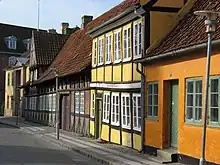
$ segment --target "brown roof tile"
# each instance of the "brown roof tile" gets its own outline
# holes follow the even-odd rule
[[[36,55],[37,65],[50,65],[51,63],[57,55],[64,44],[68,37],[68,35],[58,34],[51,33],[45,32],[35,31],[33,32],[34,38],[35,49]]]
[[[184,48],[206,42],[207,40],[207,33],[205,32],[206,28],[204,23],[205,19],[199,19],[198,16],[194,16],[194,11],[203,10],[207,10],[220,11],[220,1],[218,0],[197,0],[197,1],[188,13],[183,18],[177,25],[162,41],[155,49],[150,50],[147,54],[147,56],[155,56],[160,54],[165,53]],[[217,21],[217,27],[216,31],[213,36],[213,40],[220,39],[220,18],[218,18]]]

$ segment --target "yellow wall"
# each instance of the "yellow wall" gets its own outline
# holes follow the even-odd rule
[[[111,127],[111,142],[118,144],[120,144],[120,131],[115,129],[112,129]]]
[[[123,64],[123,81],[132,81],[132,74],[129,73],[132,73],[132,63],[128,63],[130,64]]]
[[[105,66],[105,81],[109,82],[112,81],[112,66]]]
[[[184,4],[184,0],[158,0],[156,4],[153,6],[157,6],[170,7],[176,7],[181,8]]]
[[[11,98],[13,95],[14,90],[13,92],[12,80],[12,76],[13,70],[8,70],[6,71],[5,86],[5,116],[11,116],[12,114],[12,109],[13,107],[11,105]],[[10,83],[8,87],[8,84],[8,74],[10,74]],[[8,99],[8,95],[9,97],[9,101],[7,101]]]
[[[201,151],[201,143],[202,127],[198,126],[192,125],[185,123],[185,79],[195,77],[203,77],[203,92],[205,88],[205,71],[206,62],[205,53],[202,55],[196,55],[192,57],[192,54],[190,55],[191,59],[189,57],[182,57],[175,60],[172,60],[157,64],[147,66],[145,72],[147,76],[147,81],[159,81],[159,98],[158,102],[159,106],[158,121],[146,120],[146,136],[145,134],[146,141],[145,145],[147,145],[159,148],[163,148],[163,135],[166,134],[163,130],[166,126],[164,120],[167,120],[163,112],[166,111],[166,108],[164,99],[170,99],[165,97],[167,95],[163,92],[165,87],[164,80],[179,79],[179,84],[178,111],[178,152],[181,154],[187,155],[192,157],[199,158]],[[207,130],[206,153],[206,159],[211,162],[216,162],[214,163],[220,164],[220,128],[213,128],[209,124]],[[211,75],[220,75],[219,65],[220,61],[220,54],[214,52],[211,62]]]
[[[122,130],[122,145],[130,147],[132,147],[131,140],[131,134],[126,132],[123,132]]]
[[[104,124],[102,124],[102,126],[101,139],[102,139],[106,141],[109,141],[109,126]]]
[[[133,145],[134,149],[135,149],[140,151],[141,149],[141,143],[142,145],[141,140],[141,136],[136,134],[133,134]]]
[[[94,135],[94,121],[91,121],[90,119],[90,133],[93,137]]]

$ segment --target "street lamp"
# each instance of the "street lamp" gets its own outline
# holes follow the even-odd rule
[[[205,156],[206,138],[206,128],[207,124],[206,122],[207,118],[208,100],[209,85],[210,69],[211,52],[212,40],[212,34],[215,32],[216,28],[216,20],[218,16],[220,13],[219,12],[209,11],[195,11],[194,14],[199,16],[203,18],[204,17],[206,17],[205,23],[206,27],[206,31],[208,34],[208,42],[207,53],[206,70],[206,76],[205,89],[204,106],[204,112],[203,123],[202,140],[202,148],[200,161],[200,165],[204,165],[205,161]]]

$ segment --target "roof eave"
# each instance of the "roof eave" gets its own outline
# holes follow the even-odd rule
[[[142,58],[135,61],[135,63],[142,63],[143,65],[146,64],[151,61],[160,59],[165,58],[169,56],[177,56],[182,54],[185,53],[193,51],[202,49],[207,47],[207,43],[205,43],[207,42],[195,45],[180,49],[171,51],[169,52],[164,53],[155,55],[153,56],[146,56]],[[213,46],[220,44],[220,39],[216,40],[215,39],[212,43]]]

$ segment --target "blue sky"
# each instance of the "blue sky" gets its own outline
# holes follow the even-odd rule
[[[76,25],[80,26],[81,22],[81,17],[84,15],[93,15],[95,18],[107,10],[120,3],[123,0],[40,0],[40,28],[45,29],[55,28],[59,33],[61,28],[61,22],[69,22],[71,28],[76,26]],[[38,0],[0,0],[0,22],[5,23],[18,25],[32,27],[37,27],[37,6]]]

